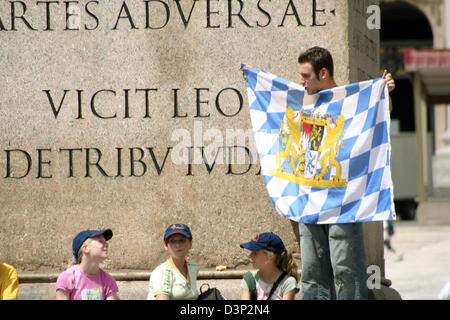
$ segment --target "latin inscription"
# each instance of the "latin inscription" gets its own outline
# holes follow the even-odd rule
[[[289,0],[260,0],[251,4],[243,0],[140,0],[136,0],[139,4],[135,10],[131,10],[131,0],[124,1],[120,4],[112,4],[108,1],[102,2],[98,0],[82,1],[71,0],[65,1],[38,1],[2,1],[0,5],[6,14],[0,15],[0,31],[53,31],[57,30],[70,31],[85,30],[90,31],[99,30],[108,25],[112,26],[110,30],[136,30],[140,29],[153,30],[162,30],[170,23],[182,24],[185,29],[189,28],[193,14],[199,12],[203,17],[202,28],[211,29],[244,27],[251,28],[282,27],[318,27],[325,26],[328,18],[336,14],[335,8],[326,8],[323,0],[309,0],[311,10],[303,10],[305,4],[301,1]],[[104,17],[99,14],[102,6],[114,6],[114,17]],[[62,25],[56,22],[61,15],[65,19]],[[274,10],[280,7],[284,10]],[[32,15],[38,19],[31,19]]]
[[[42,105],[38,106],[55,123],[70,123],[72,128],[81,123],[112,122],[140,119],[149,125],[149,130],[158,126],[155,111],[163,108],[167,115],[166,121],[186,119],[186,123],[195,121],[193,132],[182,128],[175,128],[170,132],[172,144],[163,146],[159,141],[151,141],[148,145],[136,146],[117,145],[107,146],[84,145],[81,141],[71,145],[51,146],[47,145],[20,147],[10,140],[0,149],[1,174],[5,179],[16,180],[28,178],[47,179],[66,177],[70,179],[102,177],[107,178],[136,178],[152,175],[158,177],[164,175],[171,162],[176,165],[180,175],[194,176],[202,171],[209,175],[218,172],[229,175],[259,174],[256,148],[251,145],[253,138],[251,129],[222,130],[211,128],[202,133],[201,123],[215,117],[231,118],[239,116],[244,107],[244,95],[236,88],[231,85],[220,89],[201,86],[190,88],[129,87],[125,88],[37,88],[35,94]],[[0,1],[0,33],[83,31],[93,32],[104,30],[108,32],[143,30],[153,32],[164,30],[169,24],[181,26],[180,31],[195,28],[203,29],[262,28],[306,28],[327,26],[327,20],[337,14],[327,1],[315,0],[304,1],[294,0],[262,0],[249,2],[242,0],[162,0],[110,1],[88,0],[36,1]],[[170,101],[162,107],[161,101]],[[188,105],[182,103],[189,100]]]

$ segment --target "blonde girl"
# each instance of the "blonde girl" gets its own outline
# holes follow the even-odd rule
[[[261,233],[254,237],[249,242],[241,244],[241,247],[251,251],[249,257],[256,271],[252,271],[245,274],[241,286],[242,291],[241,296],[241,300],[293,300],[299,289],[298,283],[299,279],[297,266],[293,260],[292,255],[288,253],[282,241],[279,236],[271,232]]]
[[[73,251],[72,265],[66,270],[59,275],[56,285],[56,300],[119,300],[118,293],[118,288],[115,279],[110,275],[101,269],[99,265],[108,258],[108,245],[107,241],[112,238],[113,234],[109,228],[105,230],[86,230],[77,234],[73,241],[72,247]]]

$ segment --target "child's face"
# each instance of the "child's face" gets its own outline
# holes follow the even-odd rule
[[[185,258],[192,246],[192,241],[188,238],[183,235],[179,234],[174,234],[167,239],[164,245],[166,250],[168,251],[171,257],[180,258]]]
[[[87,253],[92,257],[97,259],[101,261],[106,260],[108,257],[108,246],[109,246],[105,239],[104,235],[100,235],[95,237],[89,238],[92,240],[88,243],[86,247]]]
[[[252,251],[251,252],[249,256],[254,268],[259,269],[264,268],[272,259],[273,261],[273,256],[267,251],[263,249]]]

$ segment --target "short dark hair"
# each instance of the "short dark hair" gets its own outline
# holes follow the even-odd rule
[[[317,46],[314,47],[310,48],[304,52],[299,55],[298,62],[301,63],[310,63],[314,69],[316,76],[319,77],[319,73],[322,68],[326,68],[332,78],[334,74],[334,66],[332,56],[328,50]]]

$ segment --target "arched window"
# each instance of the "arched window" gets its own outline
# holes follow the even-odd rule
[[[414,97],[412,84],[408,76],[404,73],[403,58],[403,47],[409,47],[422,48],[426,47],[433,48],[433,34],[432,29],[428,20],[424,13],[416,7],[404,1],[396,1],[394,2],[381,2],[380,6],[381,12],[380,47],[381,63],[381,67],[386,69],[393,74],[396,84],[396,88],[391,94],[393,109],[391,116],[393,123],[398,123],[400,132],[415,131],[414,112]]]

